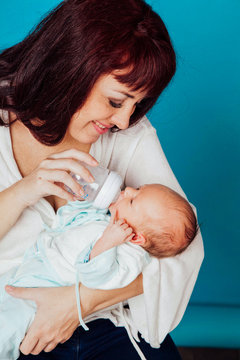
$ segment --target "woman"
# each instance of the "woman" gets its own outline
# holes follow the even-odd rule
[[[91,176],[84,166],[79,164],[78,159],[94,166],[98,163],[122,174],[125,185],[136,186],[146,183],[164,183],[183,194],[164,156],[154,129],[144,115],[153,105],[174,74],[175,70],[175,56],[168,33],[160,17],[143,0],[68,0],[59,4],[38,26],[35,31],[20,43],[4,51],[0,56],[0,92],[1,100],[0,155],[1,178],[0,183],[0,214],[2,221],[0,233],[1,274],[20,262],[26,248],[34,242],[46,222],[51,227],[57,209],[74,197],[64,189],[65,184],[81,196],[81,188],[69,175],[70,171],[81,174],[86,180],[91,181]],[[141,334],[140,348],[147,359],[178,359],[179,355],[168,333],[179,323],[184,312],[195,282],[203,256],[202,240],[199,234],[190,247],[178,257],[161,260],[153,259],[142,275],[126,288],[109,291],[90,290],[80,285],[82,315],[88,323],[90,331],[86,333],[79,326],[74,286],[48,289],[25,289],[6,287],[10,295],[33,300],[39,305],[35,319],[20,348],[23,354],[40,354],[33,359],[105,359],[140,358],[128,338],[136,345],[133,337],[137,338],[137,331]],[[32,359],[31,355],[19,358]]]

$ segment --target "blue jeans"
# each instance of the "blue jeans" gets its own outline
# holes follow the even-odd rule
[[[99,319],[88,323],[89,331],[85,331],[82,327],[77,328],[71,338],[63,344],[59,344],[52,352],[48,353],[42,352],[38,355],[21,355],[18,360],[114,360],[120,360],[125,359],[130,360],[140,360],[139,356],[131,342],[124,327],[117,327],[109,320]],[[159,360],[181,360],[181,358],[176,347],[169,334],[167,336],[159,349],[154,349],[139,336],[141,340],[139,345],[146,358],[149,360],[161,359]]]

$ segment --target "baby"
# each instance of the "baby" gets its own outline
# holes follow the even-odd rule
[[[110,223],[104,232],[102,237],[97,241],[90,253],[90,259],[112,247],[127,241],[139,245],[150,254],[158,258],[173,256],[179,254],[188,246],[195,236],[197,231],[197,221],[192,209],[188,202],[176,192],[165,186],[157,184],[143,186],[137,189],[127,187],[121,194],[116,202],[111,204],[109,209],[112,215]],[[122,220],[115,221],[115,217]]]
[[[126,286],[138,276],[148,264],[152,255],[159,258],[176,255],[181,252],[191,243],[197,232],[197,221],[192,209],[186,200],[172,190],[162,185],[156,184],[150,184],[136,189],[128,187],[123,191],[115,203],[111,204],[109,208],[111,218],[108,214],[107,209],[101,210],[95,208],[88,201],[79,201],[71,202],[59,209],[54,222],[51,227],[42,231],[36,243],[26,252],[21,265],[5,274],[0,279],[0,359],[16,360],[19,356],[19,346],[34,317],[37,305],[33,302],[14,298],[8,295],[3,289],[6,284],[15,286],[34,287],[66,286],[76,283],[77,299],[80,324],[88,330],[82,319],[79,298],[79,281],[89,287],[101,289],[112,289]]]

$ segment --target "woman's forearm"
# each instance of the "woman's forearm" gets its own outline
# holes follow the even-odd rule
[[[83,318],[85,318],[91,314],[97,311],[113,305],[130,298],[139,295],[143,293],[143,283],[142,274],[140,274],[134,281],[127,286],[123,288],[110,290],[104,290],[92,289],[88,288],[81,284],[80,286],[80,290],[81,306]]]
[[[16,222],[26,206],[25,206],[23,202],[19,201],[16,189],[18,185],[17,186],[17,183],[10,187],[0,193],[0,217],[1,221],[0,232],[0,241],[3,236],[9,231]]]

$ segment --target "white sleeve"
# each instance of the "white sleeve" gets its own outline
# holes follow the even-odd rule
[[[90,252],[93,246],[87,246],[79,255],[75,263],[76,271],[78,271],[79,277],[79,281],[85,285],[86,287],[106,290],[125,287],[131,283],[142,272],[144,267],[150,262],[150,255],[139,246],[129,243],[125,243],[119,246],[114,247],[104,252],[88,261]]]
[[[199,232],[195,239],[185,251],[177,256],[160,260],[153,258],[148,266],[143,269],[143,280],[144,294],[128,300],[132,316],[135,323],[140,332],[147,341],[154,347],[158,347],[168,333],[176,327],[182,318],[193,290],[204,255],[202,238]],[[174,190],[185,196],[170,167],[164,154],[158,139],[155,129],[151,127],[145,133],[140,140],[130,161],[126,175],[125,181],[125,185],[136,187],[148,183],[160,183],[170,187]]]

